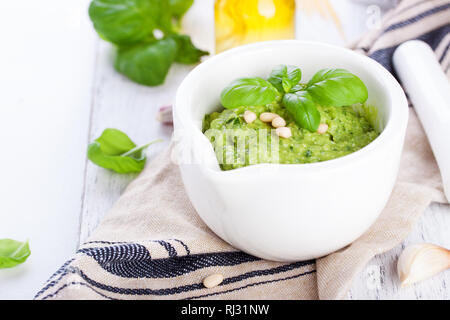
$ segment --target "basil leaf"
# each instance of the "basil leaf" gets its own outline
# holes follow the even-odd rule
[[[177,51],[175,61],[180,63],[187,64],[191,64],[199,62],[201,57],[209,54],[209,52],[200,50],[194,46],[192,42],[190,37],[186,35],[174,35],[170,37],[175,40],[177,44]]]
[[[119,48],[115,63],[115,69],[136,82],[145,85],[154,86],[162,84],[164,81],[172,63],[174,62],[177,51],[177,45],[174,39],[167,38],[150,43],[135,45],[137,46]]]
[[[113,156],[104,154],[101,150],[101,144],[97,142],[92,142],[88,147],[88,157],[92,162],[101,167],[112,170],[118,173],[126,173],[141,172],[145,165],[146,159],[145,155],[140,158],[124,157],[120,155]]]
[[[362,80],[355,75],[343,69],[323,69],[316,73],[308,83],[306,89],[317,103],[324,106],[342,106],[351,105],[357,103],[364,103],[368,97],[368,91]]]
[[[28,257],[29,257],[31,253],[28,241],[24,242],[20,242],[15,240],[7,239],[0,239],[0,269],[7,268],[11,268],[16,266],[26,261]]]
[[[192,5],[194,1],[195,0],[169,0],[170,9],[173,16],[178,20],[180,20],[184,14],[185,14]]]
[[[122,131],[115,129],[105,129],[100,137],[88,146],[88,159],[97,165],[107,169],[110,169],[119,173],[129,173],[142,171],[146,162],[146,156],[144,151],[149,145],[160,141],[155,141],[143,146],[139,147],[124,133]]]
[[[230,109],[242,106],[259,106],[269,104],[274,102],[279,98],[279,94],[276,88],[269,82],[261,78],[242,78],[234,81],[221,92],[221,102],[224,107]]]
[[[154,29],[159,29],[167,33],[171,32],[171,16],[168,2],[156,0],[93,0],[90,5],[89,10],[89,16],[97,32],[106,40],[119,45],[127,45],[154,39],[153,33]]]
[[[281,93],[290,91],[292,87],[296,86],[300,82],[302,75],[301,71],[298,67],[290,65],[279,65],[272,71],[268,79],[269,82],[276,87],[279,92]]]
[[[305,90],[306,85],[304,84],[300,84],[300,83],[296,85],[291,88],[289,92],[292,93],[294,93],[298,91]]]
[[[295,93],[288,93],[284,95],[282,103],[294,119],[297,125],[306,129],[312,132],[317,131],[320,121],[321,117],[319,112],[311,96],[308,92],[304,91],[299,91]]]
[[[106,128],[103,132],[100,137],[94,140],[99,143],[102,154],[103,153],[106,155],[120,155],[136,147],[136,144],[123,132],[117,129]]]

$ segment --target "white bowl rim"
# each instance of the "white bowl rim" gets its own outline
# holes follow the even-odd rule
[[[237,47],[218,54],[206,60],[192,70],[184,79],[177,90],[175,100],[173,113],[175,117],[182,112],[183,108],[178,107],[187,101],[183,97],[190,93],[189,88],[189,83],[205,70],[207,70],[210,64],[217,63],[233,55],[250,51],[255,51],[268,48],[275,45],[295,46],[302,45],[310,45],[320,47],[325,50],[337,50],[345,54],[351,55],[365,63],[365,68],[370,68],[384,78],[389,88],[390,86],[389,94],[391,102],[390,114],[386,124],[379,136],[366,146],[350,154],[337,158],[320,162],[293,164],[277,164],[265,163],[255,164],[231,170],[214,170],[203,165],[202,169],[207,170],[209,174],[217,174],[222,177],[239,175],[244,173],[249,174],[254,173],[259,175],[262,167],[269,166],[277,166],[277,170],[290,170],[294,169],[309,173],[320,171],[334,170],[338,167],[344,167],[351,164],[358,159],[365,156],[369,156],[384,144],[398,134],[404,134],[408,120],[408,103],[404,91],[398,82],[389,71],[376,61],[364,55],[347,48],[337,46],[320,42],[297,40],[275,40],[249,44]],[[183,127],[198,131],[199,129],[191,122],[188,126],[184,122]],[[177,117],[181,120],[184,117]]]

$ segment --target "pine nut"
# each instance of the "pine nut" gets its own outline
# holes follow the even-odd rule
[[[290,138],[292,135],[291,129],[287,127],[280,127],[276,129],[276,133],[279,137],[286,138]]]
[[[256,120],[257,116],[254,112],[250,111],[248,111],[248,110],[244,112],[244,119],[246,122],[247,123],[251,123]]]
[[[203,285],[207,288],[212,288],[217,286],[221,283],[222,283],[224,279],[223,275],[219,274],[214,274],[207,277],[203,280]]]
[[[318,128],[317,132],[320,134],[321,134],[325,133],[328,129],[328,125],[324,123],[321,123]]]
[[[268,112],[265,112],[260,115],[260,120],[264,122],[273,122],[271,121],[275,118],[279,116],[277,114]]]
[[[272,120],[272,125],[274,128],[285,127],[286,125],[286,121],[281,117],[278,116]]]

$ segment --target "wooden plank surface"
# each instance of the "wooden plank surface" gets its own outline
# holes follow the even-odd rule
[[[150,160],[170,139],[171,129],[155,122],[158,107],[172,103],[176,88],[192,67],[178,65],[172,68],[165,85],[155,88],[136,85],[114,71],[112,65],[113,47],[94,36],[86,11],[89,0],[71,0],[63,5],[59,0],[45,0],[45,6],[28,1],[0,3],[0,27],[14,31],[5,33],[5,41],[11,49],[0,52],[2,72],[0,79],[3,88],[0,112],[0,134],[2,144],[8,155],[0,160],[4,171],[0,187],[2,192],[0,238],[7,237],[22,239],[30,238],[33,253],[28,262],[18,268],[0,271],[0,299],[31,298],[44,281],[61,265],[92,232],[135,175],[119,175],[95,166],[85,160],[86,143],[99,136],[103,129],[110,127],[123,129],[138,145],[160,137],[167,142],[152,147],[148,153]],[[426,241],[449,247],[450,206],[433,204],[426,212],[414,231],[402,245],[385,254],[375,257],[355,280],[348,298],[355,299],[449,299],[450,272],[445,273],[415,286],[399,289],[395,271],[395,264],[402,246]],[[371,13],[366,6],[351,0],[331,0],[342,19],[347,37],[342,38],[329,28],[317,28],[319,16],[299,17],[298,37],[303,39],[321,40],[346,46],[368,29],[367,19]],[[186,33],[193,34],[194,42],[208,50],[213,49],[212,0],[196,0],[194,7],[188,13],[184,22]]]
[[[107,43],[99,41],[97,56],[97,68],[94,82],[95,92],[91,114],[89,133],[89,141],[92,141],[99,136],[105,128],[116,128],[126,132],[137,145],[144,144],[158,138],[164,139],[164,143],[156,144],[149,148],[148,153],[149,159],[170,141],[172,128],[160,125],[155,119],[159,106],[171,104],[175,90],[191,67],[179,66],[173,67],[164,86],[152,88],[137,85],[115,72],[110,58],[114,49]],[[136,175],[134,174],[120,175],[96,166],[87,161],[85,176],[85,185],[81,218],[80,241],[84,242],[87,237],[98,224],[104,214],[112,205],[127,185]]]
[[[97,49],[97,64],[94,83],[94,96],[91,114],[89,137],[90,141],[96,138],[104,128],[111,127],[118,128],[128,133],[136,143],[140,144],[158,138],[163,138],[167,142],[170,138],[171,130],[154,121],[159,106],[171,104],[177,87],[191,67],[177,65],[173,67],[164,86],[152,88],[136,85],[113,71],[111,59],[113,52],[111,46],[100,40]],[[427,241],[450,247],[450,235],[446,232],[450,226],[450,206],[433,204],[427,211],[409,238],[400,246],[382,255],[375,257],[355,280],[349,295],[350,299],[449,299],[450,273],[444,273],[430,280],[408,288],[399,288],[395,268],[398,255],[405,245]],[[135,175],[118,175],[88,163],[86,169],[80,236],[80,242],[84,242],[88,236],[96,227],[106,211],[111,207],[129,182],[133,179]],[[210,50],[213,46],[212,28],[208,10],[212,10],[212,2],[208,0],[196,2],[184,21],[186,31],[197,36],[193,39],[200,45]],[[346,1],[344,6],[340,6],[338,10],[346,19],[345,29],[357,30],[361,33],[367,31],[366,19],[367,7]],[[304,33],[310,39],[320,35],[313,31],[314,25],[303,19],[297,32],[300,39]],[[329,42],[345,45],[358,38],[357,32],[353,32],[345,39],[338,39],[331,31],[328,36]],[[165,145],[153,146],[149,151],[150,158]],[[357,19],[349,19],[349,12],[359,14]],[[209,23],[209,32],[205,32],[206,27]],[[353,21],[353,25],[348,25],[348,21]],[[324,37],[323,31],[320,36]]]
[[[114,54],[114,48],[104,41],[98,40],[94,82],[94,92],[89,129],[89,141],[93,140],[100,135],[103,130],[108,127],[120,129],[127,133],[135,143],[142,144],[157,139],[164,139],[163,143],[151,146],[148,151],[149,160],[169,142],[172,132],[172,127],[162,125],[155,120],[159,107],[172,104],[177,87],[193,67],[174,63],[163,86],[148,87],[135,84],[114,70],[112,61]],[[98,167],[87,161],[85,176],[85,184],[81,214],[80,243],[84,242],[89,235],[135,175],[120,175]],[[213,6],[213,0],[197,0],[183,20],[183,28],[186,33],[192,35],[193,42],[202,49],[212,51],[214,47],[213,20],[212,14]]]
[[[432,203],[426,210],[411,234],[403,243],[392,250],[376,257],[371,260],[363,271],[358,276],[354,281],[352,288],[349,294],[349,299],[439,299],[450,300],[450,271],[444,272],[430,279],[417,284],[405,287],[400,287],[396,269],[398,257],[404,248],[409,245],[417,244],[428,242],[450,248],[450,206],[444,204]]]
[[[17,268],[0,270],[0,299],[31,299],[51,274],[61,266],[77,248],[80,208],[84,180],[83,176],[89,118],[95,36],[86,14],[88,0],[47,0],[41,1],[25,0],[21,1],[0,1],[0,26],[2,37],[2,49],[0,53],[0,139],[2,147],[0,193],[0,238],[11,238],[24,241],[29,238],[32,253],[27,262]]]

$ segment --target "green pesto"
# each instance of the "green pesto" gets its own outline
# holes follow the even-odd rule
[[[203,132],[210,139],[222,169],[229,170],[258,163],[271,163],[294,164],[319,162],[338,158],[354,152],[364,147],[374,140],[379,134],[372,126],[363,114],[358,109],[351,106],[337,107],[318,107],[321,117],[321,123],[326,123],[329,127],[326,133],[321,134],[298,127],[285,108],[277,104],[263,106],[241,107],[233,109],[226,109],[220,112],[214,112],[205,116],[203,122]],[[278,138],[275,133],[270,123],[265,123],[259,120],[259,115],[264,112],[271,112],[276,113],[285,119],[292,133],[292,138],[279,138],[279,148],[278,157],[270,153],[270,143]],[[258,117],[254,122],[248,124],[243,120],[243,115],[246,110],[254,111]],[[234,132],[232,138],[228,135],[218,136],[217,132],[222,133],[228,129],[240,129]],[[244,135],[245,146],[235,138]],[[261,138],[260,129],[268,129],[262,133],[266,141]]]

